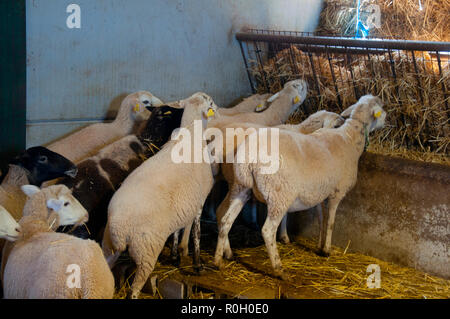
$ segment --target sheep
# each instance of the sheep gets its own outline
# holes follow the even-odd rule
[[[128,248],[128,253],[134,261],[137,267],[132,287],[131,298],[137,298],[142,288],[153,269],[160,253],[168,237],[176,231],[189,225],[195,220],[194,243],[194,264],[196,269],[200,269],[199,250],[199,236],[200,230],[199,221],[203,205],[213,185],[213,178],[211,165],[205,161],[195,162],[191,157],[185,162],[177,163],[173,158],[173,154],[178,150],[181,143],[173,136],[172,140],[167,143],[158,153],[146,161],[126,178],[111,200],[108,209],[108,220],[102,243],[104,254],[111,268],[121,253]],[[197,93],[179,103],[184,109],[181,126],[175,135],[180,137],[183,132],[183,140],[192,141],[190,138],[203,131],[208,122],[215,114],[217,107],[211,98],[203,93]],[[203,138],[200,145],[202,149],[206,146],[206,142]],[[200,129],[197,124],[200,119],[202,123]]]
[[[353,188],[356,182],[359,157],[363,153],[369,132],[384,126],[386,112],[382,109],[383,103],[380,98],[369,95],[360,98],[358,102],[343,112],[342,116],[350,116],[341,127],[334,129],[321,129],[309,135],[283,130],[279,131],[279,152],[280,166],[278,172],[271,174],[263,174],[263,166],[259,163],[235,163],[233,167],[235,177],[235,181],[230,192],[230,205],[221,222],[214,260],[214,265],[221,268],[225,241],[232,224],[252,190],[258,200],[267,204],[268,210],[267,217],[262,229],[262,233],[274,272],[275,276],[285,279],[279,255],[276,246],[276,230],[286,212],[304,210],[313,207],[327,199],[328,205],[328,210],[324,217],[319,251],[324,255],[329,255],[331,247],[331,238],[337,206],[349,190]],[[243,143],[237,150],[245,153],[245,147]]]
[[[249,123],[258,124],[264,126],[269,126],[280,125],[287,121],[292,112],[296,110],[298,106],[302,104],[306,98],[307,92],[307,83],[303,80],[298,79],[287,82],[282,90],[268,98],[265,102],[260,103],[255,106],[255,112],[249,112],[236,114],[229,116],[223,115],[219,110],[219,115],[208,123],[208,128],[218,128],[224,131],[227,127],[231,127],[236,123]],[[180,246],[179,247],[181,254],[185,256],[188,254],[188,246],[190,227],[184,230]],[[173,240],[172,257],[175,259],[179,233],[176,233]],[[269,96],[267,94],[262,96],[254,96],[251,101],[254,99],[261,101]],[[213,165],[214,175],[218,175],[218,165]]]
[[[184,109],[178,109],[167,106],[151,108],[152,113],[143,131],[139,136],[133,135],[126,136],[102,149],[94,156],[87,158],[77,165],[78,169],[77,177],[72,179],[66,178],[59,182],[72,190],[74,196],[88,210],[90,218],[86,225],[87,229],[84,225],[71,230],[71,234],[84,239],[89,238],[101,241],[102,231],[106,225],[108,204],[115,191],[127,176],[146,159],[155,154],[166,142],[174,129],[179,127]],[[64,228],[58,231],[66,231]]]
[[[16,221],[4,207],[0,205],[0,238],[2,239],[6,239],[10,241],[14,241],[18,238],[21,231],[20,225],[16,222]]]
[[[271,94],[266,94],[255,94],[251,96],[246,98],[241,102],[233,107],[227,108],[219,108],[217,113],[221,116],[223,115],[228,116],[232,116],[240,113],[253,112],[260,106],[264,105]]]
[[[244,139],[247,133],[252,131],[247,129],[253,129],[263,128],[264,126],[251,123],[238,123],[231,125],[227,124],[223,126],[218,127],[222,132],[224,136],[223,140],[226,141],[222,152],[223,156],[222,160],[224,162],[221,166],[221,171],[224,178],[227,182],[230,190],[234,181],[233,167],[232,163],[226,163],[226,155],[229,151],[236,155],[236,150],[239,145]],[[285,124],[274,126],[277,128],[284,129],[305,134],[309,134],[321,128],[336,128],[343,124],[344,120],[342,117],[335,113],[322,110],[310,115],[306,120],[299,124],[294,125],[290,124]],[[229,206],[229,199],[230,193],[228,192],[225,198],[221,203],[216,211],[217,223],[220,224],[220,221]],[[184,256],[188,255],[188,248],[189,236],[183,236],[179,248],[180,254]],[[286,243],[290,241],[286,231],[286,216],[281,225],[280,234],[281,240]],[[228,237],[225,244],[225,256],[230,260],[232,253],[229,244]],[[175,259],[176,255],[175,247],[172,252],[172,258]],[[231,133],[227,133],[227,129],[238,129]],[[188,234],[190,228],[186,228],[184,233]],[[227,134],[232,134],[231,137],[235,139],[227,138]],[[322,208],[318,204],[317,209]],[[322,215],[319,210],[319,217]]]
[[[105,146],[127,135],[135,133],[139,128],[142,122],[149,118],[150,113],[145,106],[159,106],[163,104],[161,100],[146,91],[140,91],[135,93],[128,95],[122,102],[117,115],[114,121],[110,123],[97,123],[86,127],[64,138],[58,140],[48,145],[47,148],[64,156],[75,163],[78,163],[85,158],[92,156]]]
[[[208,123],[208,128],[222,126],[229,124],[249,122],[266,126],[270,126],[279,125],[285,123],[293,111],[295,111],[299,105],[303,103],[306,97],[307,91],[307,83],[303,80],[294,80],[287,82],[282,90],[268,99],[266,104],[271,106],[270,107],[260,108],[256,107],[258,112],[251,112],[241,113],[231,116],[222,115],[217,117]]]
[[[65,208],[57,208],[62,212],[67,211],[70,213],[74,213],[79,212],[77,216],[79,217],[83,215],[86,211],[82,206],[72,195],[65,185],[56,185],[46,188],[45,187],[45,193],[48,199],[48,205],[53,205],[48,207],[56,209],[56,205],[63,205]],[[1,267],[0,276],[4,275],[3,274],[4,267],[6,264],[9,251],[15,246],[10,243],[6,242],[3,251],[1,263]],[[19,192],[23,193],[26,197],[38,192],[39,188],[34,185],[23,185],[19,187]],[[67,219],[61,220],[61,224],[65,224],[69,225],[72,223],[67,223]],[[30,210],[26,210],[26,203],[28,203],[27,199],[22,211],[32,212]],[[23,218],[22,213],[19,222]]]
[[[11,160],[8,171],[0,186],[0,203],[12,216],[17,221],[22,217],[22,211],[26,201],[26,197],[20,189],[20,185],[31,184],[39,186],[45,181],[66,175],[72,177],[76,176],[77,172],[76,166],[70,161],[64,157],[56,153],[51,151],[44,147],[39,146],[29,148],[21,153]],[[4,240],[0,239],[0,252],[4,244]]]
[[[24,216],[21,220],[22,234],[10,252],[4,272],[4,298],[9,299],[75,299],[112,298],[114,293],[114,279],[98,244],[90,240],[83,240],[66,234],[54,233],[52,224],[67,224],[87,217],[87,213],[80,204],[76,208],[64,205],[71,192],[66,187],[59,185],[54,185],[40,191],[38,187],[23,188],[30,198],[27,202],[24,212]],[[54,199],[55,194],[58,197],[66,197],[61,203],[59,199]],[[48,214],[48,207],[52,209]]]

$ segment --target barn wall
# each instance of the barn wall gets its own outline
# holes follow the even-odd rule
[[[446,278],[450,278],[450,171],[447,166],[393,158],[385,156],[365,153],[360,160],[357,184],[353,190],[347,195],[338,207],[333,235],[333,245],[345,248],[350,241],[349,249],[402,265],[411,267]],[[313,212],[289,214],[288,223],[291,233],[309,237],[318,237],[318,222]]]
[[[200,90],[212,95],[218,105],[225,105],[242,96],[251,93],[239,48],[233,33],[245,26],[286,30],[313,31],[318,21],[321,1],[315,0],[142,0],[76,0],[70,1],[26,0],[27,28],[27,146],[43,144],[87,124],[112,117],[124,95],[140,89],[148,90],[164,100],[180,99]],[[81,8],[81,29],[69,29],[66,25],[66,6],[76,2]]]

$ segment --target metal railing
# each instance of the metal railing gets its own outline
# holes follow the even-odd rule
[[[309,97],[302,109],[307,113],[323,108],[334,111],[341,111],[355,102],[363,95],[370,93],[381,97],[391,107],[391,111],[399,110],[400,125],[417,125],[417,132],[406,135],[406,141],[402,141],[405,147],[417,142],[422,149],[446,151],[450,138],[448,130],[449,121],[450,77],[450,65],[449,60],[450,42],[435,42],[379,39],[358,39],[346,37],[335,37],[315,36],[311,33],[288,31],[253,30],[237,33],[236,38],[239,43],[252,92],[275,92],[281,89],[287,81],[298,78],[307,80],[309,87]],[[430,123],[436,121],[430,113],[439,113],[439,123]],[[412,141],[414,133],[420,141]],[[443,129],[446,124],[447,130]]]

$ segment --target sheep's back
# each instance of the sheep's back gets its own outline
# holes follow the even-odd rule
[[[101,276],[107,283],[109,278],[109,285],[113,282],[112,273],[109,277],[110,272],[99,246],[92,241],[80,239],[69,235],[57,233],[41,233],[34,236],[25,242],[18,242],[10,254],[4,271],[4,290],[5,298],[80,298],[86,295],[85,291],[91,291],[96,289],[94,284],[99,284],[92,278]],[[81,288],[69,288],[67,282],[71,274],[69,265],[76,265],[80,266]]]
[[[115,225],[122,225],[131,232],[135,226],[150,227],[156,229],[168,229],[167,231],[172,232],[190,223],[206,199],[213,184],[213,179],[210,165],[206,163],[179,164],[173,163],[170,156],[171,148],[165,148],[153,157],[146,161],[131,174],[126,179],[111,200],[108,211],[108,218],[111,223],[112,232]]]

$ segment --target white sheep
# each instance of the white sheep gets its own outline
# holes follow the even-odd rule
[[[141,91],[128,95],[122,102],[117,115],[114,121],[110,123],[98,123],[90,125],[64,138],[58,140],[48,145],[47,148],[64,156],[75,163],[79,162],[86,157],[92,156],[105,146],[127,135],[135,133],[140,129],[142,122],[148,119],[151,113],[145,108],[148,106],[159,106],[164,103],[149,92],[145,91]]]
[[[266,220],[262,229],[262,233],[275,274],[284,279],[280,258],[276,246],[276,231],[282,219],[287,212],[303,210],[313,207],[327,200],[328,204],[328,211],[324,216],[323,233],[318,247],[325,256],[330,253],[332,232],[336,210],[341,200],[356,183],[359,158],[364,151],[366,140],[370,132],[384,125],[386,114],[382,108],[383,103],[379,98],[371,95],[367,95],[360,98],[358,102],[343,112],[342,116],[350,115],[343,125],[336,129],[321,129],[309,135],[283,130],[279,131],[279,152],[280,166],[278,171],[273,174],[262,174],[263,164],[259,163],[238,163],[234,164],[235,183],[230,191],[230,205],[221,222],[214,262],[216,266],[221,267],[225,241],[229,231],[235,219],[252,191],[258,200],[267,204],[268,212]]]
[[[246,98],[241,102],[234,106],[229,108],[219,108],[217,113],[221,116],[223,115],[228,116],[232,116],[240,113],[253,112],[261,107],[266,104],[267,99],[272,95],[268,93],[260,95],[258,93]]]
[[[221,115],[208,123],[208,128],[221,126],[222,127],[226,126],[227,124],[242,123],[248,122],[268,126],[280,125],[286,122],[292,112],[296,110],[298,106],[302,104],[306,98],[307,92],[307,83],[303,80],[298,79],[287,82],[282,90],[269,98],[264,107],[258,108],[257,112],[249,112],[236,114],[231,116]]]
[[[189,225],[196,219],[196,226],[194,240],[195,249],[194,254],[194,263],[195,267],[200,267],[199,252],[199,221],[203,205],[213,185],[212,166],[203,160],[196,164],[192,159],[196,157],[193,151],[188,159],[189,163],[185,162],[177,163],[173,160],[172,153],[177,151],[181,142],[172,139],[155,155],[146,161],[129,175],[111,199],[108,210],[108,220],[102,244],[104,253],[111,267],[123,251],[128,248],[129,254],[136,264],[137,268],[132,286],[132,298],[137,298],[142,288],[153,269],[168,237],[176,231]],[[217,106],[210,97],[203,93],[197,93],[179,103],[184,109],[180,130],[178,134],[190,132],[190,136],[183,135],[183,140],[191,141],[195,134],[194,129],[197,133],[202,133],[208,120],[212,118],[217,110]],[[194,121],[202,121],[200,127],[194,125]],[[206,142],[203,138],[201,144],[202,149],[206,146]]]
[[[282,90],[268,98],[268,94],[251,97],[250,104],[254,105],[257,112],[238,113],[231,116],[222,115],[219,110],[219,116],[207,123],[209,128],[217,128],[223,131],[228,127],[232,127],[237,123],[250,123],[263,126],[271,126],[280,125],[286,122],[289,117],[304,101],[307,95],[307,84],[304,80],[298,79],[287,82]],[[179,247],[181,255],[186,256],[188,253],[188,246],[190,231],[190,227],[184,229],[182,238]],[[179,233],[174,234],[172,256],[176,255],[175,249],[177,249]],[[218,175],[218,165],[213,165],[214,175]],[[255,100],[259,103],[255,105],[253,102]],[[267,98],[266,102],[263,100]]]
[[[74,198],[68,188],[62,185],[55,185],[57,186],[48,187],[45,193],[48,199],[48,204],[51,205],[61,205],[66,204],[61,210],[61,215],[66,209],[69,213],[80,212],[84,214],[86,211],[82,205]],[[0,278],[3,274],[3,270],[5,265],[6,265],[8,253],[14,245],[8,242],[6,242],[3,249],[3,253],[1,261],[1,265]],[[26,193],[28,190],[35,191],[39,190],[38,186],[30,185],[21,185],[18,191],[24,194],[27,199]],[[27,200],[21,211],[25,211]],[[19,219],[16,220],[21,220],[23,217],[21,212]],[[64,224],[66,224],[67,220],[60,221]],[[51,206],[49,206],[50,210]],[[12,217],[14,218],[14,214]]]
[[[19,236],[21,229],[19,225],[16,221],[4,207],[0,205],[0,237],[1,239],[5,239],[11,241],[15,241]]]
[[[87,212],[71,195],[67,187],[60,185],[51,186],[42,190],[34,186],[26,185],[21,188],[31,197],[27,202],[24,209],[24,216],[20,222],[22,232],[20,237],[9,251],[8,259],[4,272],[4,298],[9,299],[51,299],[112,298],[114,293],[114,279],[98,244],[90,240],[83,240],[66,234],[56,233],[52,230],[59,225],[67,225],[85,221],[87,217]]]
[[[276,128],[287,130],[304,134],[310,134],[321,128],[335,128],[339,127],[344,123],[344,119],[339,115],[335,113],[322,110],[311,115],[304,121],[298,124],[288,124],[273,126]],[[229,206],[230,202],[230,191],[235,180],[233,167],[233,163],[223,163],[221,166],[221,171],[224,178],[227,182],[229,191],[224,199],[218,207],[216,213],[218,226],[222,218]],[[236,150],[239,145],[239,141],[243,141],[247,135],[247,133],[251,133],[251,128],[257,129],[265,127],[249,123],[237,123],[227,128],[242,129],[234,132],[237,137],[235,141],[228,139],[230,143],[226,144],[227,152],[232,151],[236,155]],[[287,216],[285,216],[281,222],[280,231],[280,239],[285,243],[289,242],[286,226]],[[232,256],[228,238],[226,240],[224,251],[226,258],[230,259]],[[317,205],[319,221],[322,215],[321,210],[321,205]],[[226,135],[226,129],[222,132]]]

